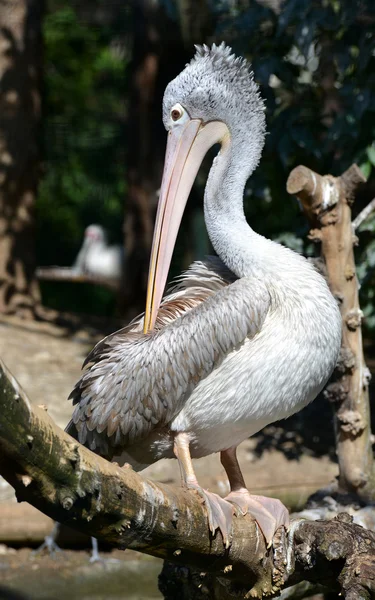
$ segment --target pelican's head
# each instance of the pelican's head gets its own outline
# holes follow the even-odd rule
[[[196,55],[181,73],[167,86],[163,101],[163,120],[168,133],[168,138],[158,210],[155,226],[150,265],[144,326],[145,333],[153,329],[166,281],[179,226],[190,191],[205,154],[216,143],[229,144],[231,139],[247,140],[248,153],[253,163],[259,160],[263,145],[265,125],[264,105],[246,60],[231,53],[231,49],[223,43],[219,46],[197,47]]]
[[[180,120],[195,119],[200,120],[203,127],[210,122],[217,121],[225,124],[230,132],[237,132],[242,128],[265,131],[264,103],[259,93],[259,89],[253,78],[253,74],[247,61],[232,54],[232,49],[223,43],[219,46],[196,46],[196,55],[186,67],[166,88],[163,101],[163,119],[166,129],[171,132]]]

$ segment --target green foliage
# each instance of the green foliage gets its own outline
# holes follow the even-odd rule
[[[72,2],[55,2],[49,2],[49,11],[44,22],[44,72],[43,135],[44,173],[39,190],[37,205],[37,256],[40,265],[68,265],[72,263],[82,241],[84,228],[91,223],[99,223],[109,230],[117,242],[121,243],[124,199],[126,189],[124,128],[125,124],[126,70],[127,60],[121,45],[115,43],[119,35],[125,33],[127,12],[124,7],[122,22],[96,24],[93,16],[88,20],[77,13]],[[43,285],[43,298],[45,303],[65,308],[60,299],[60,292],[69,305],[70,287],[57,290],[56,285]],[[72,307],[86,309],[92,300],[78,287]],[[97,297],[96,308],[106,310],[107,296],[103,306],[101,291],[95,290],[93,297]],[[103,2],[92,2],[91,9],[99,8]]]
[[[225,39],[239,53],[247,56],[251,59],[256,79],[266,100],[269,133],[260,166],[249,181],[246,204],[248,218],[258,230],[296,249],[302,249],[301,244],[296,244],[295,235],[302,238],[306,233],[306,225],[285,191],[285,183],[290,170],[299,164],[303,164],[322,174],[331,173],[338,176],[353,163],[358,163],[368,179],[368,189],[373,188],[375,181],[375,23],[372,0],[324,0],[320,2],[308,0],[286,0],[280,4],[280,15],[267,7],[268,2],[249,1],[234,3],[230,0],[222,0],[211,4],[217,15],[217,40]],[[373,239],[375,220],[361,228],[368,233],[360,234],[359,275],[362,284],[361,301],[368,316],[367,327],[375,328],[375,245]],[[365,203],[371,199],[371,195],[362,193]]]

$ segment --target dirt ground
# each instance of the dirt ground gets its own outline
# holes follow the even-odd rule
[[[87,563],[88,553],[68,551],[54,559],[43,556],[33,557],[30,550],[21,546],[38,546],[51,527],[51,520],[27,505],[16,503],[12,489],[0,479],[0,583],[29,594],[31,598],[111,598],[157,598],[156,575],[160,569],[159,561],[138,556],[128,551],[122,553],[117,551],[113,557],[121,561],[100,565]],[[312,492],[330,482],[337,475],[337,466],[332,459],[333,432],[328,418],[323,413],[320,424],[319,410],[317,423],[315,435],[306,434],[302,419],[310,419],[308,414],[281,425],[273,426],[259,436],[246,441],[240,447],[239,458],[249,488],[258,494],[278,496],[292,509],[300,508]],[[67,398],[80,374],[81,365],[95,338],[82,331],[72,336],[57,327],[26,323],[15,319],[1,319],[0,324],[0,355],[34,403],[47,405],[49,414],[62,428],[69,421],[72,408]],[[226,479],[217,454],[195,462],[198,479],[203,486],[223,495],[227,489]],[[157,481],[179,484],[179,471],[176,462],[164,460],[142,472],[146,476]],[[331,443],[331,450],[319,446],[322,430],[328,422],[327,436]],[[112,572],[113,588],[103,596],[107,574]],[[126,582],[127,595],[123,597],[118,590]],[[20,546],[19,550],[8,549],[10,544]],[[83,582],[81,590],[77,581]]]
[[[37,555],[29,548],[16,550],[0,545],[0,600],[124,600],[152,600],[162,598],[157,586],[159,574],[162,566],[161,561],[129,550],[124,552],[115,550],[110,553],[102,553],[103,561],[90,564],[87,551],[73,551],[65,550],[52,558],[47,555]],[[17,592],[17,596],[12,597],[12,591]]]

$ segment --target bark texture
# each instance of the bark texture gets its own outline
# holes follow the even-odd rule
[[[263,537],[249,517],[234,517],[233,539],[229,549],[225,550],[220,534],[213,537],[209,533],[204,506],[199,496],[185,490],[156,484],[144,479],[129,468],[121,469],[89,451],[57,427],[42,408],[32,406],[14,378],[1,362],[0,376],[0,473],[15,489],[19,501],[26,500],[54,519],[120,548],[130,548],[167,559],[178,564],[198,567],[202,581],[208,571],[215,577],[207,576],[207,587],[213,586],[212,598],[256,598],[273,597],[284,587],[304,580],[324,582],[330,589],[341,590],[347,598],[375,598],[375,534],[350,522],[352,518],[344,513],[331,521],[312,522],[299,520],[293,523],[288,534],[280,529],[274,537],[272,550],[266,550]]]
[[[356,188],[365,180],[358,166],[354,165],[338,178],[329,175],[321,176],[305,167],[299,166],[291,172],[287,184],[288,193],[297,195],[312,227],[309,235],[310,239],[321,244],[321,252],[325,265],[327,278],[332,292],[339,304],[342,316],[342,348],[337,366],[330,383],[324,393],[327,399],[332,403],[335,419],[336,446],[339,463],[339,491],[353,493],[366,502],[375,501],[375,477],[371,438],[370,419],[369,390],[370,373],[365,363],[363,351],[361,325],[362,313],[359,306],[358,289],[353,248],[358,242],[352,223],[351,208]]]
[[[43,0],[3,0],[0,5],[0,79],[1,83],[0,100],[0,313],[16,313],[26,316],[33,315],[40,301],[38,284],[35,275],[34,232],[34,220],[35,198],[38,176],[38,159],[37,136],[40,114],[41,23],[43,8]]]

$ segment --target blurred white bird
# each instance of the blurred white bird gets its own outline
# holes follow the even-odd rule
[[[121,279],[123,271],[124,253],[123,247],[119,245],[108,246],[107,239],[104,229],[99,225],[92,224],[86,228],[82,246],[72,267],[75,272],[82,273],[94,276],[117,280]]]

